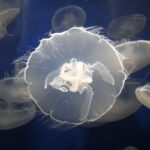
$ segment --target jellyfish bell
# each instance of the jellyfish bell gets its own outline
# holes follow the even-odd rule
[[[22,126],[26,124],[34,118],[36,112],[36,108],[35,104],[31,101],[22,103],[18,103],[10,102],[9,101],[0,99],[0,130],[6,130],[16,128]]]
[[[146,17],[142,14],[131,14],[133,15],[124,16],[116,19],[112,21],[109,25],[107,29],[107,35],[114,40],[118,40],[131,38],[132,37],[136,35],[142,31],[145,26],[146,22]]]
[[[86,20],[86,14],[84,10],[80,7],[75,5],[71,5],[69,6],[68,6],[58,9],[54,15],[52,19],[52,28],[54,32],[61,32],[65,30],[67,30],[72,27],[75,26],[83,26],[85,24]]]
[[[121,93],[127,76],[125,72],[123,67],[122,62],[116,49],[107,40],[96,34],[89,31],[84,28],[78,27],[74,27],[62,33],[55,33],[50,37],[46,39],[42,39],[38,47],[31,53],[27,62],[27,66],[24,73],[25,79],[28,85],[28,90],[30,95],[34,101],[40,109],[45,115],[49,115],[53,120],[63,124],[64,123],[68,124],[79,125],[87,121],[94,121],[102,116],[110,109],[115,102],[117,96]]]
[[[0,97],[1,99],[5,99],[10,101],[12,102],[16,102],[17,104],[17,102],[21,103],[29,101],[32,101],[29,98],[28,92],[27,89],[27,85],[23,78],[24,77],[19,77],[15,76],[17,77],[11,77],[5,78],[1,80],[0,81]]]
[[[19,77],[7,77],[9,78],[5,78],[0,81],[0,130],[6,130],[11,129],[24,125],[33,119],[36,113],[36,107],[35,105],[27,93],[27,86],[23,78]]]
[[[149,83],[145,85],[137,88],[135,92],[138,99],[145,107],[150,108],[150,84]]]
[[[125,57],[121,60],[123,60],[123,64],[126,70],[129,74],[133,73],[145,67],[150,64],[150,41],[142,40],[137,40],[139,41],[135,41],[127,42],[123,43],[116,46],[115,47],[118,51],[118,52],[122,54],[122,57]]]
[[[7,31],[7,28],[10,23],[15,19],[18,14],[20,10],[19,8],[10,8],[1,12],[0,13],[0,38],[2,38],[7,35],[9,35]]]

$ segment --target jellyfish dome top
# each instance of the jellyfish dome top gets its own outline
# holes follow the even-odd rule
[[[79,125],[85,122],[92,122],[98,119],[111,109],[111,108],[115,102],[117,97],[121,92],[124,86],[124,83],[127,77],[123,67],[121,58],[118,56],[120,55],[115,48],[107,39],[102,36],[96,34],[82,27],[74,27],[64,32],[51,34],[51,37],[41,40],[39,45],[30,55],[28,59],[24,74],[25,79],[28,85],[28,90],[31,97],[40,109],[45,115],[49,115],[51,119],[57,122],[75,125]]]

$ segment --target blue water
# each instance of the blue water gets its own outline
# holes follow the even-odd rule
[[[141,150],[150,150],[150,111],[144,107],[142,107],[135,113],[126,119],[121,121],[94,128],[90,128],[78,127],[68,131],[62,132],[57,131],[49,129],[46,124],[43,125],[39,120],[39,116],[26,125],[22,127],[15,129],[7,131],[0,131],[0,150],[120,150],[129,145],[133,145]],[[18,57],[29,51],[32,51],[38,45],[41,38],[46,37],[51,29],[51,19],[57,9],[61,7],[74,4],[82,7],[86,11],[87,15],[87,21],[85,25],[86,27],[96,25],[105,27],[115,18],[129,14],[140,13],[144,14],[147,18],[147,23],[145,28],[142,33],[139,34],[138,39],[150,40],[150,0],[30,0],[27,5],[24,1],[22,4],[22,13],[17,17],[16,21],[11,24],[8,28],[8,32],[14,35],[13,37],[6,37],[0,41],[0,77],[3,77],[3,72],[9,72],[11,75],[13,64],[12,66],[12,61]],[[149,67],[147,67],[135,75],[135,77],[143,78],[148,71]]]

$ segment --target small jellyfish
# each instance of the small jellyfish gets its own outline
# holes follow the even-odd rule
[[[22,77],[10,77],[0,80],[0,130],[6,130],[11,129],[24,125],[33,119],[36,113],[36,107],[32,100],[30,99],[28,94],[27,93],[27,86],[25,82]]]
[[[1,12],[0,13],[0,39],[6,36],[6,35],[10,35],[7,33],[7,28],[9,24],[13,21],[18,14],[20,10],[19,8],[11,8],[6,10],[5,10]]]
[[[107,29],[107,35],[114,40],[119,40],[127,38],[130,38],[136,35],[141,32],[144,27],[145,27],[146,21],[146,17],[142,14],[134,14],[132,15],[125,16],[115,19],[117,20],[113,20],[109,25]]]
[[[62,33],[55,33],[50,37],[46,39],[42,39],[39,46],[31,53],[27,62],[27,66],[24,73],[25,79],[28,85],[28,89],[31,97],[40,109],[45,115],[49,115],[51,119],[60,123],[64,124],[79,125],[87,121],[92,122],[98,119],[103,116],[106,112],[110,110],[115,102],[117,97],[121,92],[124,86],[124,83],[127,77],[123,67],[122,62],[117,51],[107,39],[89,31],[84,28],[78,27],[74,27]]]
[[[135,92],[138,99],[145,107],[150,108],[150,84],[149,83],[145,85],[137,88]]]
[[[86,20],[86,14],[85,12],[81,7],[73,5],[69,5],[71,6],[68,6],[58,9],[54,15],[52,19],[52,28],[54,32],[59,32],[67,30],[72,27],[75,26],[83,26],[85,24]]]
[[[137,41],[125,42],[125,43],[115,46],[115,47],[118,51],[118,52],[122,54],[122,58],[123,57],[127,59],[124,59],[123,64],[127,72],[132,73],[133,73],[145,67],[150,64],[150,41],[143,40],[139,40]]]
[[[89,127],[96,126],[102,125],[106,123],[118,121],[123,119],[129,116],[139,109],[141,107],[141,103],[138,100],[135,94],[135,90],[139,85],[139,83],[134,81],[127,81],[126,80],[125,85],[121,93],[118,97],[116,101],[110,110],[101,117],[101,118],[97,120],[93,123],[89,124],[85,124],[85,126],[91,126]]]

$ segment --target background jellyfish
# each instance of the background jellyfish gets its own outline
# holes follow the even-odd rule
[[[83,26],[85,24],[86,20],[86,14],[85,12],[81,7],[73,5],[69,5],[71,6],[68,6],[58,9],[54,15],[52,19],[52,28],[54,32],[58,32],[66,30],[74,26]]]
[[[32,102],[27,93],[27,85],[24,81],[22,77],[8,77],[10,78],[5,78],[1,80],[0,81],[0,130],[5,130],[15,128],[23,125],[27,123],[33,119],[36,113],[36,107],[34,103]]]
[[[140,14],[134,14],[132,15],[124,16],[116,19],[112,21],[109,25],[107,29],[107,34],[111,39],[115,40],[119,40],[127,38],[130,38],[136,35],[141,32],[144,27],[145,27],[146,21],[146,17],[144,15]]]
[[[120,53],[127,59],[124,59],[123,63],[125,68],[127,72],[132,73],[133,73],[145,67],[150,64],[150,41],[142,40],[137,40],[139,41],[134,41],[128,42],[115,46],[115,47],[119,52]]]
[[[136,95],[138,99],[145,107],[150,108],[150,84],[149,83],[143,86],[138,87],[135,92],[136,92]]]
[[[8,31],[7,33],[7,28],[10,23],[14,20],[20,11],[20,0],[14,0],[10,1],[6,0],[0,0],[0,39],[7,35],[9,35]]]
[[[31,96],[34,101],[40,109],[45,115],[49,115],[53,120],[63,123],[77,125],[81,124],[87,121],[89,122],[94,121],[99,118],[107,112],[113,105],[117,97],[120,93],[124,85],[124,81],[126,80],[126,75],[120,58],[118,53],[114,47],[106,40],[101,38],[101,36],[95,34],[85,30],[84,28],[74,27],[65,32],[52,34],[52,37],[46,39],[42,39],[39,46],[32,52],[28,60],[27,65],[25,69],[25,79],[28,85],[28,89]],[[112,61],[114,62],[112,65]]]

